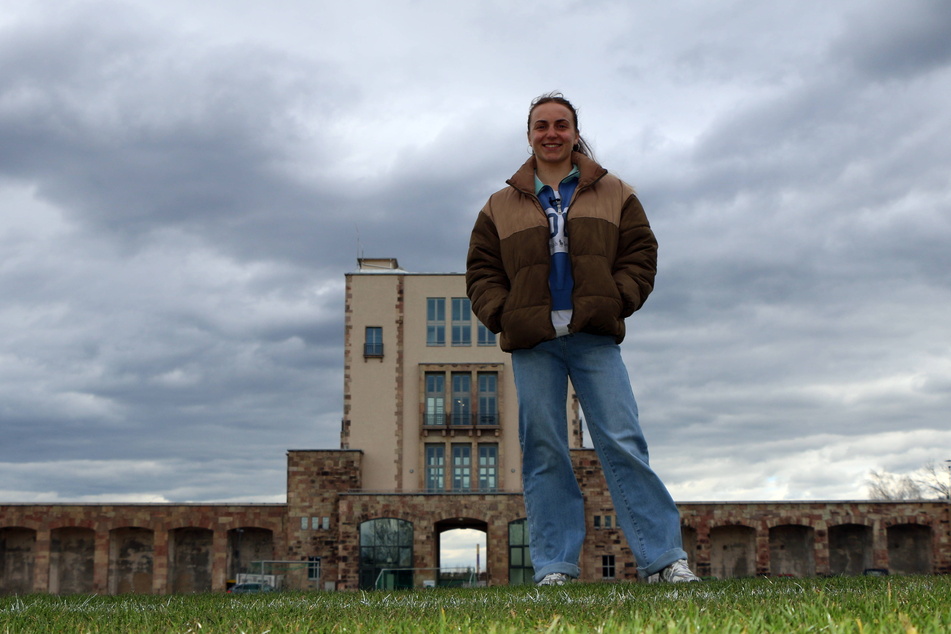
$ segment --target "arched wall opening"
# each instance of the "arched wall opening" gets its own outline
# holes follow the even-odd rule
[[[437,564],[439,568],[438,585],[447,586],[485,585],[487,580],[488,545],[487,540],[488,524],[483,521],[466,518],[455,518],[435,523]]]

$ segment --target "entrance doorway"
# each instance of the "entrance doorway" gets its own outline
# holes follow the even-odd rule
[[[439,569],[437,584],[441,586],[457,586],[486,585],[487,575],[487,524],[481,521],[465,518],[455,518],[439,522],[435,525],[437,552],[437,562]]]

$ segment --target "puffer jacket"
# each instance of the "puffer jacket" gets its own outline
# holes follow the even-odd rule
[[[625,336],[624,319],[640,308],[652,290],[656,269],[657,243],[644,211],[632,188],[584,155],[575,152],[572,157],[580,172],[578,185],[570,206],[566,226],[574,285],[572,293],[573,310],[569,331],[613,336],[619,344]],[[507,182],[508,186],[492,195],[478,216],[471,235],[467,258],[466,283],[474,314],[487,328],[500,335],[500,347],[506,351],[529,348],[556,336],[551,320],[549,222],[535,195],[534,178],[536,159],[532,156]]]

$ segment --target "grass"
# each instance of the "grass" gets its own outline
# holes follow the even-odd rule
[[[613,584],[574,584],[562,587],[510,587],[326,593],[278,593],[262,595],[82,596],[29,595],[0,597],[0,633],[55,632],[71,633],[154,632],[196,633],[385,632],[571,633],[580,632],[830,632],[919,632],[951,632],[951,576],[892,577],[742,579],[679,585]]]

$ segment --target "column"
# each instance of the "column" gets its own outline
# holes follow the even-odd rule
[[[108,529],[97,528],[95,534],[95,540],[93,562],[93,588],[94,592],[102,594],[112,594],[108,585],[109,577],[109,542],[110,534]]]
[[[213,536],[212,553],[212,592],[226,590],[228,551],[228,533],[227,529],[218,528],[214,530]]]
[[[152,590],[153,594],[164,594],[168,593],[169,589],[168,577],[169,573],[169,534],[167,528],[163,523],[156,527],[154,531],[153,542],[153,585]]]
[[[33,587],[34,592],[41,593],[46,593],[50,591],[49,585],[50,577],[50,559],[51,533],[49,528],[41,528],[36,530],[36,541],[34,547],[34,564]]]

